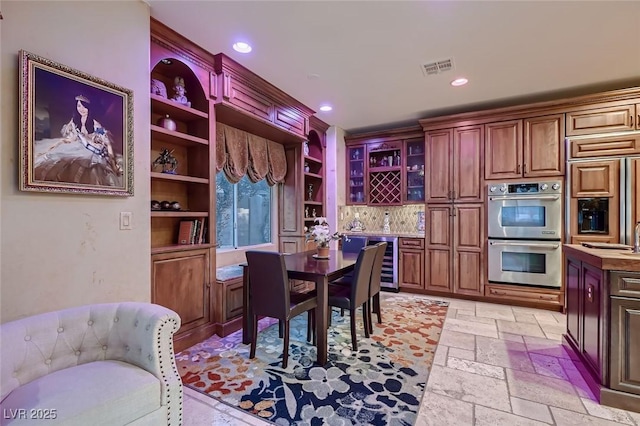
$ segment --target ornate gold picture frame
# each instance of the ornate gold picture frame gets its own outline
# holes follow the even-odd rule
[[[133,196],[133,94],[130,90],[31,53],[20,50],[21,151],[20,190],[27,191],[124,196]]]

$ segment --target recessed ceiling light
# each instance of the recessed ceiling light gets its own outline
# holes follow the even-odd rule
[[[468,83],[468,79],[464,78],[458,78],[454,80],[450,83],[453,87],[462,86]]]
[[[329,105],[321,105],[319,109],[324,112],[332,111],[333,108]]]
[[[172,60],[168,59],[164,58],[166,59],[162,59],[161,62],[166,65],[171,65],[173,63]]]
[[[248,43],[244,42],[237,42],[233,44],[233,49],[238,52],[241,53],[248,53],[252,51],[252,48]]]

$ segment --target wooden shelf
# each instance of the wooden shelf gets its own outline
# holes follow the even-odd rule
[[[323,204],[323,202],[315,201],[309,201],[305,200],[304,203],[306,205],[311,205],[322,206]]]
[[[169,114],[172,119],[177,119],[181,121],[191,121],[209,118],[209,114],[193,108],[192,108],[154,94],[150,94],[152,109],[156,113],[164,115]]]
[[[307,178],[308,177],[319,179],[320,179],[324,178],[320,175],[315,173],[308,172],[305,172],[304,174]]]
[[[208,212],[194,211],[163,211],[151,210],[151,217],[163,217],[167,218],[176,217],[180,218],[183,217],[208,217],[209,213]]]
[[[185,244],[179,245],[177,244],[168,246],[158,247],[151,247],[151,255],[172,252],[181,252],[185,251],[205,249],[213,247],[215,245],[208,243],[203,244]]]
[[[168,130],[154,124],[150,124],[151,132],[152,142],[160,142],[178,144],[189,146],[208,146],[210,142],[206,139],[175,131]]]
[[[165,173],[155,172],[150,173],[152,179],[157,179],[169,181],[173,181],[189,183],[209,184],[209,179],[182,175]]]
[[[304,156],[304,160],[307,161],[314,162],[320,164],[322,164],[322,159],[320,159],[310,156]]]

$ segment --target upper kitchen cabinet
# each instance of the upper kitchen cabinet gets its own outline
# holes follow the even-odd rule
[[[305,140],[310,130],[309,120],[314,111],[272,85],[224,54],[220,53],[214,56],[214,71],[210,76],[210,95],[215,103],[217,120],[231,126],[262,137],[287,144],[292,143],[300,143]]]
[[[483,125],[477,126],[466,126],[448,129],[429,131],[425,132],[427,160],[426,175],[426,184],[427,202],[435,203],[442,202],[478,202],[483,200],[482,188],[483,184],[482,162],[483,156]]]
[[[345,136],[346,150],[346,204],[389,205],[400,205],[406,203],[424,203],[425,162],[424,133],[417,127],[410,127],[355,135]]]
[[[640,99],[629,101],[586,106],[578,110],[567,112],[566,117],[566,132],[567,136],[572,136],[636,130],[640,130]]]
[[[512,179],[532,177],[564,176],[564,113],[513,120],[485,124],[485,179]]]

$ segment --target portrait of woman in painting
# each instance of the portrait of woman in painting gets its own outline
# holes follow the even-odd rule
[[[68,122],[63,124],[60,131],[60,137],[56,138],[41,139],[34,142],[34,177],[38,180],[116,187],[122,186],[123,167],[121,154],[114,151],[114,145],[113,134],[92,114],[91,101],[88,97],[82,94],[77,94],[70,105],[71,116]]]

